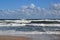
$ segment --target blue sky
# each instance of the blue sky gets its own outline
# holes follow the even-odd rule
[[[60,0],[0,0],[0,9],[15,9],[19,8],[23,5],[30,5],[32,3],[36,5],[37,6],[39,6],[43,8],[43,7],[47,7],[49,5],[55,3],[60,3]]]

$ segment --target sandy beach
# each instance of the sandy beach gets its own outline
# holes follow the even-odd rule
[[[0,40],[31,40],[29,38],[25,37],[13,36],[0,36]]]
[[[60,34],[36,34],[30,35],[32,34],[28,35],[30,34],[23,36],[5,36],[7,35],[3,36],[0,36],[0,40],[60,40]]]

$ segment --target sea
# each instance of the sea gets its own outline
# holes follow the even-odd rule
[[[55,32],[58,31],[59,32],[60,31],[60,27],[53,27],[52,25],[50,28],[49,26],[15,26],[15,27],[12,27],[12,26],[6,26],[6,27],[5,26],[4,27],[0,27],[0,36],[22,36],[22,37],[26,37],[32,39],[32,40],[60,40],[60,34],[35,34],[35,33],[37,33],[37,32],[47,32],[47,31],[55,31]],[[29,32],[29,34],[25,34]],[[33,32],[36,31],[36,32]],[[23,32],[26,32],[26,33]],[[31,34],[31,33],[33,33]],[[22,32],[22,33],[21,33]],[[34,33],[34,34],[33,34]],[[58,36],[59,35],[59,36]]]
[[[60,37],[59,39],[60,36],[57,36],[52,34],[30,34],[20,33],[22,32],[26,32],[29,33],[27,32],[33,33],[31,32],[37,33],[33,31],[41,32],[52,31],[60,31],[60,27],[55,27],[51,26],[53,27],[45,26],[14,26],[16,27],[8,26],[4,27],[6,26],[3,27],[0,27],[0,36],[20,36],[27,37],[33,40],[60,40]],[[58,33],[57,35],[59,35]]]
[[[26,32],[31,31],[29,32],[34,31],[42,32],[51,31],[60,31],[60,27],[58,26],[59,27],[56,26],[52,27],[54,26],[49,27],[51,26],[14,26],[16,27],[12,26],[2,26],[1,28],[0,26],[0,31],[11,31],[9,30],[13,31],[11,30],[17,31],[21,31],[25,32],[26,30]]]

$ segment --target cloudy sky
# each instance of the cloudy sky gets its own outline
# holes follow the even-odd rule
[[[60,19],[60,0],[0,0],[0,19]]]

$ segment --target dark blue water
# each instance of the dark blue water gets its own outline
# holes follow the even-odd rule
[[[16,27],[0,27],[0,30],[5,31],[6,30],[10,30],[21,31],[43,31],[41,32],[49,31],[60,31],[59,28],[60,30],[60,27],[51,27],[45,26],[47,27],[39,26],[23,26],[25,27],[19,26],[21,27],[18,26]],[[57,29],[58,30],[56,30],[56,29]]]

